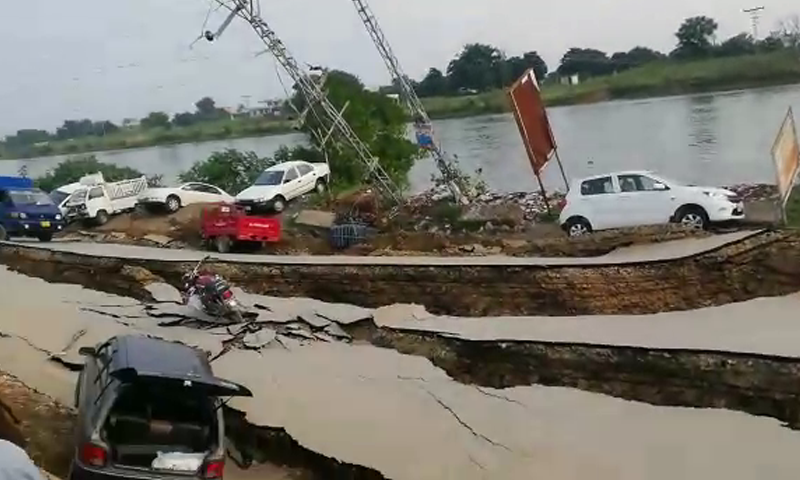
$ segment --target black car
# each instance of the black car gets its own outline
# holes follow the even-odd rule
[[[76,452],[69,475],[69,480],[202,478],[219,479],[223,474],[225,455],[222,403],[224,397],[253,396],[246,387],[214,377],[205,353],[185,345],[143,336],[128,335],[115,337],[95,347],[82,347],[79,352],[87,358],[76,387],[75,402],[78,412]],[[182,464],[178,471],[175,462]]]

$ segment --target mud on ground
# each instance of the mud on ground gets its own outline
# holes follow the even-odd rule
[[[27,441],[27,452],[37,465],[59,477],[66,478],[73,453],[73,443],[75,415],[73,410],[57,402],[51,398],[32,389],[10,374],[0,372],[0,398],[9,406],[20,421],[20,428]]]

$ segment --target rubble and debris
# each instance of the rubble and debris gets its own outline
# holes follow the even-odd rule
[[[335,213],[331,212],[316,210],[303,210],[297,214],[297,215],[294,219],[294,224],[298,225],[323,229],[329,229],[333,226],[336,217]]]

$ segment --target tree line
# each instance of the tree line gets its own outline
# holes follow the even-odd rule
[[[476,43],[466,45],[449,63],[444,71],[432,67],[420,82],[413,82],[418,95],[422,97],[449,96],[478,93],[508,87],[529,68],[533,69],[537,77],[544,82],[557,82],[559,78],[577,75],[582,79],[618,73],[658,61],[688,61],[716,57],[729,57],[776,51],[783,49],[800,49],[800,17],[793,16],[783,20],[777,29],[764,39],[757,40],[747,33],[740,33],[717,44],[716,39],[718,23],[706,15],[686,18],[675,33],[677,44],[671,52],[665,53],[643,46],[637,46],[625,52],[608,53],[597,49],[574,47],[565,52],[555,70],[551,71],[546,63],[536,51],[530,51],[518,56],[508,56],[501,50],[491,45]],[[396,91],[396,87],[385,87],[384,91]]]
[[[17,152],[33,145],[49,142],[71,140],[88,137],[101,137],[115,133],[124,128],[130,128],[128,120],[121,126],[107,120],[101,121],[94,121],[87,119],[80,120],[66,120],[53,132],[40,129],[25,129],[19,130],[13,135],[9,135],[0,143],[0,147],[12,152]],[[204,97],[195,103],[195,111],[178,113],[170,117],[166,112],[152,112],[138,121],[140,128],[145,130],[162,129],[169,129],[173,127],[186,127],[200,123],[229,118],[230,114],[225,110],[217,107],[215,101],[209,97]]]

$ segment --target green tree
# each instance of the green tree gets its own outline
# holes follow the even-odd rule
[[[757,49],[757,45],[753,38],[748,34],[742,33],[726,40],[715,49],[715,54],[719,56],[735,56],[746,55],[756,53]]]
[[[275,164],[280,163],[280,160],[260,157],[253,151],[243,152],[233,149],[228,149],[220,152],[215,152],[207,159],[196,163],[187,171],[180,174],[179,179],[183,182],[201,182],[215,185],[234,195],[249,187],[264,170]],[[284,148],[282,155],[288,155],[288,150]]]
[[[456,58],[449,63],[447,70],[448,78],[452,87],[457,90],[468,89],[480,91],[485,91],[503,86],[503,73],[505,65],[505,57],[499,49],[490,45],[476,43],[466,45]]]
[[[448,91],[448,81],[442,71],[436,68],[430,68],[424,79],[420,82],[416,92],[421,97],[444,96]]]
[[[713,38],[719,26],[716,21],[706,16],[697,16],[695,17],[687,18],[681,25],[675,35],[678,40],[677,48],[673,51],[671,55],[677,58],[685,58],[687,59],[708,56],[713,52]]]
[[[548,67],[546,63],[537,52],[532,51],[523,54],[522,56],[517,56],[511,57],[506,60],[506,77],[503,82],[503,86],[507,86],[514,82],[526,71],[531,67],[534,71],[536,77],[539,81],[543,81],[546,77],[548,72]]]
[[[341,111],[345,104],[349,104],[343,116],[358,137],[364,142],[386,171],[398,185],[405,186],[409,183],[407,176],[416,159],[420,157],[420,152],[416,145],[407,139],[407,115],[403,108],[392,99],[378,92],[367,90],[358,78],[346,72],[333,70],[328,73],[325,85],[329,100],[337,110]],[[363,184],[367,173],[355,151],[335,133],[323,147],[322,141],[332,125],[321,116],[310,113],[301,129],[308,137],[310,147],[301,151],[302,155],[313,156],[310,160],[326,158],[323,152],[327,152],[334,180],[339,188]],[[319,111],[320,106],[315,106],[315,111]]]
[[[557,72],[561,75],[572,75],[577,74],[583,77],[589,77],[606,75],[612,73],[613,66],[605,52],[589,48],[570,48],[562,58]]]
[[[49,171],[44,175],[35,179],[35,183],[37,187],[48,192],[67,184],[78,182],[82,176],[101,172],[105,180],[111,182],[140,177],[143,174],[137,170],[127,167],[122,167],[112,164],[101,162],[93,155],[87,155],[70,158],[58,164],[53,170]]]
[[[665,59],[667,56],[662,53],[646,47],[637,46],[627,52],[616,52],[610,57],[610,62],[614,71],[619,72],[634,68],[653,62]]]
[[[165,128],[170,128],[170,121],[169,117],[166,113],[162,112],[152,112],[145,117],[146,118],[141,119],[140,124],[144,129]]]
[[[228,113],[217,107],[215,101],[209,97],[204,97],[195,103],[196,111],[195,117],[199,120],[206,121],[215,120],[221,118]]]

